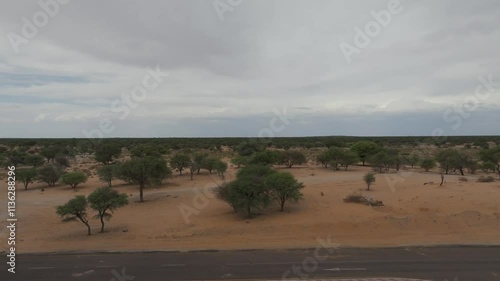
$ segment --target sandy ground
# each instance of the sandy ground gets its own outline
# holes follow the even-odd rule
[[[405,171],[398,174],[379,174],[372,191],[366,191],[361,178],[369,169],[364,167],[353,167],[348,171],[335,171],[313,166],[305,166],[289,169],[283,167],[279,170],[290,171],[305,184],[304,198],[299,204],[286,206],[286,211],[281,213],[275,205],[253,219],[246,219],[232,212],[231,207],[213,197],[210,189],[221,180],[204,172],[191,181],[189,175],[177,176],[161,186],[144,190],[146,203],[138,203],[138,187],[117,182],[115,188],[130,195],[130,204],[116,212],[111,221],[106,224],[106,233],[98,233],[100,225],[98,220],[92,220],[93,236],[87,236],[85,226],[79,222],[62,223],[55,212],[55,207],[77,194],[87,194],[104,184],[93,178],[75,190],[61,185],[40,191],[41,184],[35,184],[26,192],[19,183],[17,195],[17,253],[88,250],[118,251],[133,250],[162,250],[290,248],[317,247],[319,238],[329,239],[340,246],[382,246],[460,244],[500,244],[500,185],[498,181],[491,183],[476,183],[477,176],[468,176],[469,182],[460,182],[457,175],[448,175],[444,187],[439,187],[440,174],[415,171]],[[384,202],[385,207],[371,207],[343,202],[343,197],[355,191]],[[1,222],[5,224],[6,187],[2,184],[1,207]],[[0,249],[7,249],[5,225],[0,236]],[[236,171],[232,167],[225,179],[230,180]],[[425,182],[435,182],[430,185]]]

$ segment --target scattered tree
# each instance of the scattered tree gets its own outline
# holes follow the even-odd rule
[[[484,164],[485,163],[491,163],[494,165],[499,177],[500,177],[500,146],[497,146],[497,147],[480,151],[480,157]]]
[[[48,163],[49,162],[52,161],[56,156],[59,152],[60,149],[56,146],[48,146],[50,147],[45,147],[41,150],[40,154],[46,158]]]
[[[94,156],[96,161],[102,163],[106,165],[109,164],[116,159],[120,157],[122,149],[121,146],[114,142],[107,142],[97,145],[95,148]]]
[[[422,160],[420,166],[425,169],[426,173],[427,172],[432,169],[436,167],[436,161],[434,159],[428,158],[426,158]]]
[[[143,158],[134,158],[120,165],[120,173],[122,177],[129,179],[134,183],[139,184],[140,196],[140,201],[143,202],[143,190],[146,185],[151,183],[155,184],[159,184],[164,179],[172,175],[172,171],[168,168],[167,164],[164,159],[155,157],[147,157]]]
[[[181,175],[184,168],[188,168],[190,166],[191,162],[191,161],[190,157],[186,154],[181,153],[177,153],[171,158],[170,163],[170,164],[174,170],[175,169],[180,172],[178,173]]]
[[[45,163],[45,159],[42,155],[38,154],[35,154],[31,155],[27,155],[24,161],[24,163],[28,165],[32,165],[34,169],[41,166]]]
[[[201,162],[201,168],[208,170],[211,175],[212,171],[216,169],[217,165],[218,162],[219,164],[220,159],[213,157],[205,157]]]
[[[215,165],[215,169],[217,170],[218,175],[222,178],[224,178],[224,173],[227,171],[228,167],[227,163],[219,159],[216,163]]]
[[[38,181],[47,183],[48,186],[53,186],[56,184],[63,173],[63,170],[59,167],[55,165],[45,165],[38,170],[38,175],[37,179]]]
[[[370,186],[374,183],[375,183],[376,179],[375,174],[374,174],[370,172],[366,174],[365,174],[363,178],[364,181],[367,185],[367,190],[370,190]]]
[[[82,172],[78,171],[74,172],[71,172],[63,174],[61,178],[61,182],[65,184],[69,185],[73,188],[76,188],[79,184],[84,183],[86,182],[88,178],[86,174]]]
[[[379,146],[375,143],[371,141],[358,141],[351,146],[350,150],[356,153],[358,157],[362,162],[363,166],[364,166],[369,157],[373,155],[379,151]]]
[[[108,183],[109,188],[110,186],[111,188],[113,179],[117,178],[118,174],[119,168],[117,164],[113,164],[115,165],[106,165],[99,167],[97,172],[100,181]]]
[[[20,169],[16,170],[16,178],[22,182],[26,190],[28,189],[28,185],[33,182],[36,179],[37,175],[37,171],[34,169]]]
[[[88,197],[88,202],[90,203],[90,207],[99,213],[93,219],[99,219],[101,223],[101,231],[99,232],[104,232],[104,220],[110,221],[112,214],[115,210],[128,204],[127,194],[123,193],[118,193],[115,189],[114,191],[110,186],[99,188],[92,192]]]
[[[88,231],[88,235],[91,235],[91,229],[88,221],[86,208],[87,208],[88,203],[84,195],[76,195],[73,199],[69,200],[66,204],[58,206],[56,209],[56,213],[61,217],[63,222],[80,221],[86,226]]]
[[[281,154],[280,158],[281,161],[286,167],[291,168],[295,165],[300,165],[306,162],[306,158],[304,154],[302,152],[295,150],[287,150],[280,153]]]
[[[267,176],[265,180],[266,185],[268,186],[271,197],[276,200],[280,207],[280,211],[283,212],[284,210],[284,206],[287,201],[291,201],[296,202],[301,199],[303,195],[300,191],[305,186],[296,180],[290,173],[282,172],[278,172],[276,173],[272,173]]]

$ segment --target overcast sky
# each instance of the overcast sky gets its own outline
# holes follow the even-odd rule
[[[61,0],[19,1],[11,0],[0,3],[0,137],[83,137],[87,135],[111,137],[239,136],[370,135],[430,135],[436,132],[452,135],[498,134],[500,121],[500,2],[496,0],[460,1],[447,0],[437,1],[367,1],[216,0],[141,1]],[[144,81],[149,88],[141,93]]]

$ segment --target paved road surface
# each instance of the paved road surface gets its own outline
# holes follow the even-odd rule
[[[0,273],[0,280],[92,281],[139,281],[174,280],[216,280],[247,279],[280,280],[284,277],[297,280],[302,279],[316,279],[335,280],[339,279],[372,281],[377,280],[389,280],[393,281],[410,279],[449,281],[473,281],[500,280],[500,247],[439,247],[435,248],[346,249],[329,250],[325,249],[267,251],[267,250],[245,251],[197,252],[93,254],[77,255],[21,255],[17,257],[17,274],[8,273],[6,265]]]

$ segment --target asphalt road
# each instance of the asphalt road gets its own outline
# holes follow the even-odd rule
[[[352,278],[352,280],[402,280],[413,279],[449,281],[467,281],[500,280],[500,247],[431,247],[431,248],[339,249],[282,250],[276,251],[261,250],[249,251],[134,253],[88,254],[21,255],[17,257],[16,274],[8,273],[6,265],[0,273],[0,280],[95,281],[119,281],[198,280],[250,279],[277,280],[288,278],[297,280],[316,279],[329,279]]]

